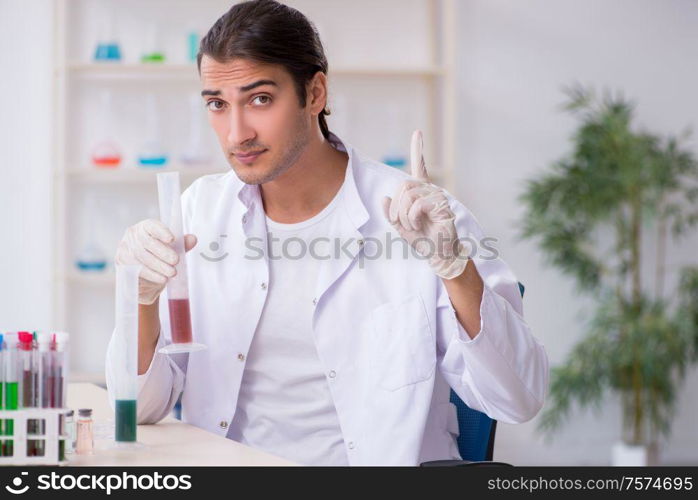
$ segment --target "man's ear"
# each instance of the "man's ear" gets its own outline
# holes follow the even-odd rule
[[[318,71],[308,83],[306,89],[307,101],[310,111],[313,115],[319,115],[327,105],[328,95],[328,83],[326,74],[320,71]]]

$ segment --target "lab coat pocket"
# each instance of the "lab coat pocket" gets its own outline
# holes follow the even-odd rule
[[[432,378],[436,362],[434,337],[431,330],[423,301],[417,292],[397,302],[390,302],[377,307],[372,312],[372,322],[373,326],[370,361],[371,369],[375,382],[384,389],[391,391]]]

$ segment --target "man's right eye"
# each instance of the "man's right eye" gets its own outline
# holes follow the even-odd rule
[[[223,109],[223,102],[218,100],[211,100],[207,102],[206,106],[209,110],[214,111],[219,111]]]

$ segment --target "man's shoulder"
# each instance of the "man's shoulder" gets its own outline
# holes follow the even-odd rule
[[[189,196],[193,196],[199,194],[208,194],[223,189],[227,184],[232,183],[241,182],[234,173],[234,172],[231,168],[227,171],[204,175],[197,178],[191,184],[184,192]]]
[[[396,167],[392,167],[373,159],[357,155],[357,167],[355,176],[361,190],[382,191],[388,190],[386,194],[392,195],[392,192],[403,182],[411,178],[408,173]]]

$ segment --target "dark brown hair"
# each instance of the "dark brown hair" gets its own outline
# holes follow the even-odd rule
[[[273,0],[253,0],[236,4],[216,21],[201,41],[197,61],[197,65],[200,72],[202,56],[206,55],[219,62],[226,62],[236,58],[250,59],[257,62],[281,65],[290,73],[293,79],[301,107],[306,107],[306,85],[319,70],[327,75],[328,63],[317,30],[307,18],[297,10]],[[318,116],[320,128],[325,138],[329,138],[329,129],[326,122],[325,116],[330,114],[326,106]]]

